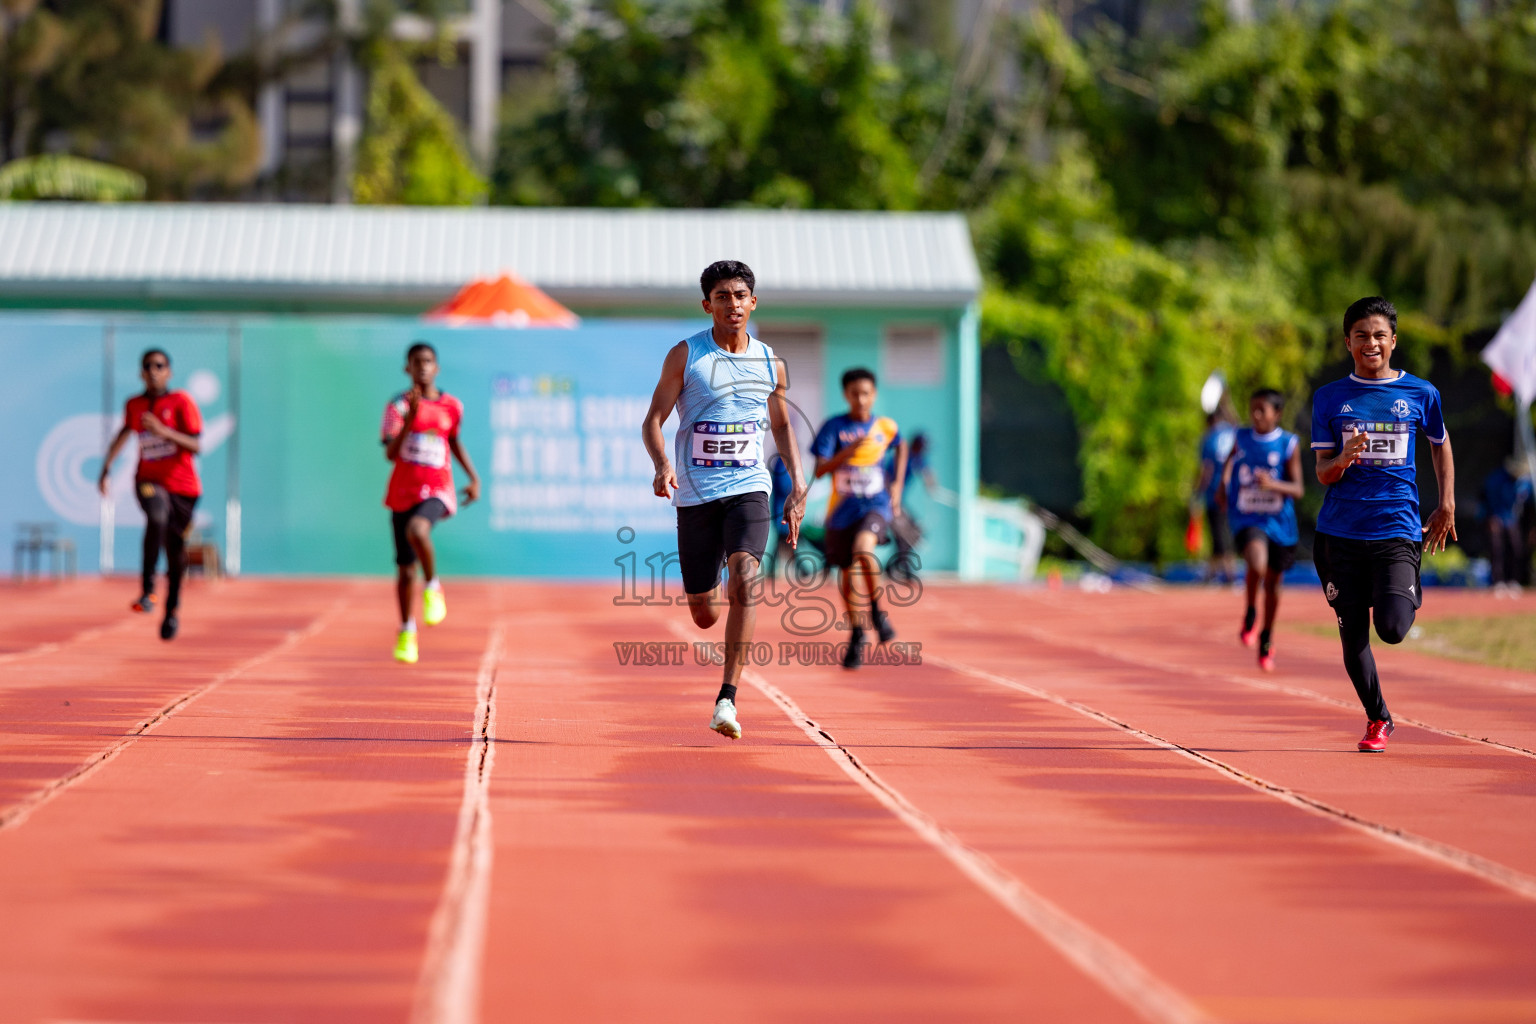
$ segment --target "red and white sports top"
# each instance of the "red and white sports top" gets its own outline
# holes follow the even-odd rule
[[[143,428],[143,415],[151,412],[165,425],[181,433],[193,436],[201,435],[203,427],[200,411],[192,398],[183,391],[170,391],[155,397],[143,394],[130,398],[125,405],[124,424],[137,435],[139,454],[136,481],[159,484],[172,494],[195,497],[201,495],[201,486],[192,452]]]
[[[431,498],[441,499],[451,516],[457,510],[449,441],[457,435],[463,416],[463,406],[459,399],[440,391],[436,399],[420,399],[409,435],[403,441],[389,481],[384,504],[393,511],[404,512]],[[381,438],[387,445],[404,427],[409,405],[409,391],[392,398],[385,408],[381,428]]]

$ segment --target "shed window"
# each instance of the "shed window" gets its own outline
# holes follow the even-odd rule
[[[885,334],[884,370],[881,383],[904,386],[936,386],[943,382],[943,333],[937,325],[902,325],[887,327]]]

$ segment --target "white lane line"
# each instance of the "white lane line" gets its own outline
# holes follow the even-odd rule
[[[70,772],[46,784],[0,812],[0,831],[12,829],[26,821],[36,810],[68,789],[92,776],[111,760],[187,706],[224,683],[245,673],[284,653],[324,629],[346,609],[347,599],[339,600],[325,613],[303,628],[289,631],[281,641],[266,651],[252,657],[177,698],[146,719],[138,723],[118,741],[93,755]]]
[[[1079,644],[1063,640],[1059,635],[1021,624],[1010,627],[1038,642],[1070,650],[1083,651],[1138,668],[1148,668],[1176,676],[1191,676],[1222,681],[1261,691],[1280,693],[1359,712],[1359,705],[1305,688],[1253,679],[1230,673],[1214,671],[1132,655],[1104,647]],[[1509,753],[1536,759],[1536,751],[1500,741],[1452,729],[1435,726],[1420,720],[1400,715],[1393,715],[1396,722],[1448,737],[1490,746]]]
[[[17,651],[0,654],[0,664],[7,664],[56,652],[70,646],[100,639],[105,636],[119,632],[127,632],[130,628],[141,625],[132,618],[112,625],[89,627],[58,641],[51,641]],[[149,617],[143,616],[144,621],[149,621]]]
[[[1089,706],[1047,690],[988,671],[923,652],[925,662],[1046,701],[1122,731],[1150,745],[1177,754],[1231,778],[1252,789],[1303,810],[1329,818],[1364,834],[1500,887],[1524,898],[1536,900],[1536,878],[1462,849],[1379,822],[1373,821],[1254,775],[1224,761],[1136,727]]]
[[[877,775],[801,710],[787,694],[750,669],[742,677],[770,699],[857,784],[949,861],[980,888],[1036,932],[1051,946],[1145,1020],[1159,1024],[1200,1024],[1211,1019],[1183,995],[1162,982],[1128,952],[1074,918],[996,864],[991,858],[967,845]]]
[[[412,1024],[471,1024],[478,1019],[479,994],[494,847],[489,792],[495,754],[496,703],[496,676],[503,645],[504,625],[498,622],[492,629],[478,670],[472,739],[466,757],[464,788],[446,881],[430,924],[428,940],[411,1015]]]

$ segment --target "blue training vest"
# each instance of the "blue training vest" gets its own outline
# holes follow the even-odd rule
[[[763,455],[769,428],[767,399],[778,384],[771,348],[752,337],[744,354],[732,354],[715,343],[710,327],[685,340],[688,347],[683,386],[676,404],[679,424],[675,438],[674,466],[679,485],[672,502],[676,507],[698,505],[726,497],[755,492],[772,493],[772,480]]]

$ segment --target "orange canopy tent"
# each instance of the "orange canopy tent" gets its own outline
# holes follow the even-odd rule
[[[495,279],[479,279],[463,287],[455,296],[426,314],[427,319],[441,320],[453,325],[475,325],[517,327],[549,327],[572,328],[580,322],[576,315],[535,286],[508,272]]]

